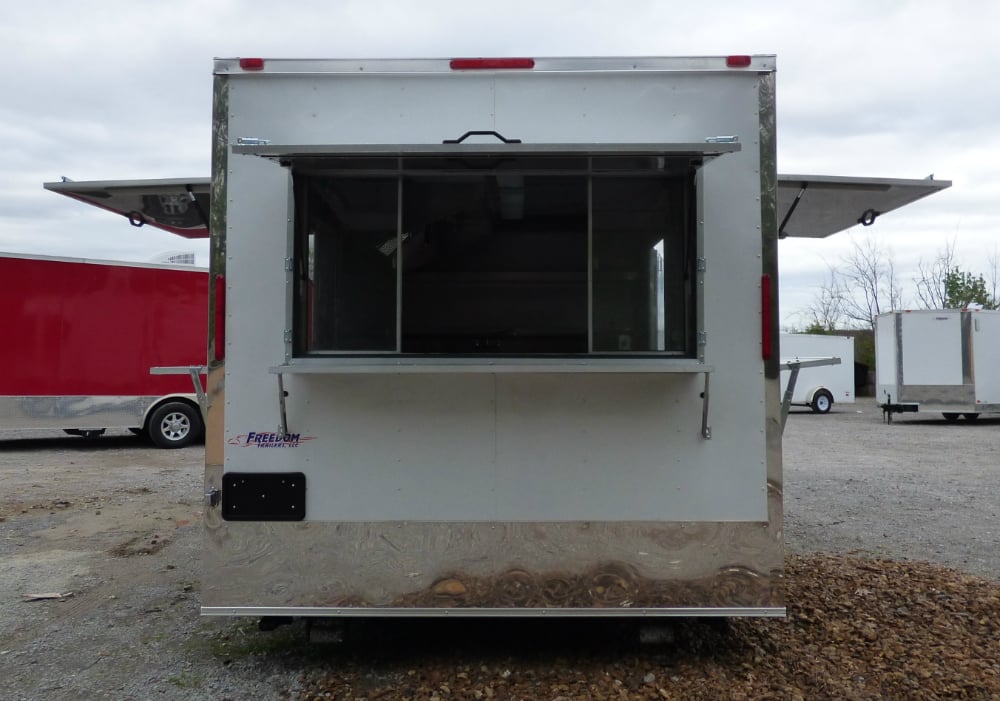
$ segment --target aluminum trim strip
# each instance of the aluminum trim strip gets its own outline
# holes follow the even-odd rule
[[[162,193],[166,192],[185,193],[188,186],[197,194],[209,193],[212,179],[205,177],[189,178],[129,179],[97,180],[89,181],[77,181],[71,180],[46,182],[42,184],[45,189],[63,194],[68,192],[77,193],[85,193],[109,190]]]
[[[102,396],[0,396],[0,428],[9,429],[127,428],[142,426],[147,411],[161,397],[153,396]]]
[[[202,606],[199,613],[203,616],[238,616],[349,617],[466,618],[632,618],[655,617],[786,617],[786,607],[697,608],[691,607],[631,609],[582,609],[560,608],[536,609],[525,608],[507,609],[456,609],[360,608],[290,607],[226,607]]]
[[[357,358],[334,358],[308,359],[268,368],[270,374],[304,374],[409,373],[633,373],[679,373],[684,374],[709,373],[714,371],[714,367],[695,360],[644,358],[543,359],[495,358],[450,358],[446,359],[422,358],[361,357]]]
[[[960,314],[961,334],[960,339],[960,347],[961,355],[963,384],[975,386],[973,347],[973,332],[972,313],[967,311],[962,311]]]
[[[194,272],[205,273],[209,270],[205,267],[183,264],[176,264],[135,261],[59,256],[40,254],[31,254],[3,252],[3,257],[24,260],[45,261],[109,266],[158,270],[169,270],[185,272]]]
[[[615,73],[627,72],[709,72],[750,75],[777,70],[775,54],[752,54],[750,66],[729,69],[726,65],[726,56],[684,56],[662,57],[658,56],[580,57],[533,57],[535,67],[527,69],[453,70],[450,66],[451,58],[399,59],[310,59],[264,58],[263,69],[245,71],[240,68],[240,57],[218,57],[214,60],[213,73],[230,77],[252,78],[265,74],[384,75],[428,73],[453,75],[462,79],[471,79],[497,75],[511,75],[529,77],[534,74],[556,72]]]
[[[558,143],[525,144],[521,143],[497,144],[371,144],[349,145],[325,144],[299,144],[231,145],[232,153],[239,155],[253,155],[269,158],[293,159],[298,157],[370,155],[403,156],[425,155],[432,156],[451,156],[456,154],[485,155],[499,154],[506,155],[596,154],[617,155],[647,155],[712,156],[741,151],[741,143],[704,142],[700,143],[590,143],[586,144]]]

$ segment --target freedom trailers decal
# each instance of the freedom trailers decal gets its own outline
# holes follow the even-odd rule
[[[284,433],[251,431],[245,434],[240,434],[228,439],[227,444],[240,447],[265,448],[296,448],[302,443],[317,438],[294,433]]]

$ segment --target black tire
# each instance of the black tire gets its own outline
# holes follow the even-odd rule
[[[955,413],[948,412],[950,413],[943,413],[944,419],[949,422],[954,422],[958,420],[961,414]]]
[[[979,417],[980,413],[964,413],[963,415],[966,420],[969,421],[976,421]]]
[[[825,414],[829,412],[834,403],[832,394],[826,390],[819,390],[814,395],[810,405],[813,412],[816,413]]]
[[[171,449],[187,447],[199,439],[203,432],[203,424],[199,411],[193,406],[185,402],[174,401],[165,403],[154,410],[149,419],[146,430],[153,443],[160,448]]]

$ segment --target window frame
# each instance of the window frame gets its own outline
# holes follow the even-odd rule
[[[329,156],[362,158],[385,157],[384,163],[394,162],[395,168],[345,170],[340,174],[365,177],[392,176],[397,179],[397,242],[401,236],[404,213],[402,209],[404,180],[403,159],[412,157],[449,158],[467,154],[479,156],[586,156],[588,165],[582,173],[587,179],[588,310],[587,352],[578,354],[475,355],[471,356],[402,353],[400,300],[402,271],[397,268],[396,349],[391,351],[325,351],[302,354],[298,352],[293,321],[298,317],[295,296],[298,243],[294,211],[290,211],[288,234],[289,263],[286,267],[289,321],[286,327],[284,368],[298,367],[302,371],[382,372],[405,367],[417,371],[496,371],[501,368],[517,371],[575,371],[604,368],[609,371],[705,372],[703,340],[703,300],[700,291],[703,268],[703,203],[702,168],[714,157],[739,150],[739,144],[730,142],[701,144],[683,144],[575,146],[569,145],[524,147],[522,143],[499,148],[493,145],[462,145],[458,148],[431,146],[411,148],[368,146],[358,148],[329,146],[319,147],[258,146],[236,147],[240,152],[269,158],[287,169],[289,177],[289,208],[294,210],[294,199],[291,194],[293,173],[300,174],[305,163],[320,163]],[[594,168],[594,159],[607,156],[661,156],[673,159],[689,157],[694,221],[689,225],[694,231],[684,236],[693,244],[692,278],[686,288],[694,299],[684,302],[690,319],[686,323],[687,346],[684,351],[595,351],[593,345],[593,185],[595,177],[641,175],[637,173],[626,174]],[[560,171],[564,175],[578,171]]]

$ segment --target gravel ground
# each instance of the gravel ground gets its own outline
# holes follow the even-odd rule
[[[124,433],[91,442],[58,434],[0,433],[0,616],[5,623],[0,645],[1,697],[13,699],[189,699],[592,698],[1000,698],[1000,598],[1000,460],[1000,419],[947,423],[935,416],[906,415],[887,425],[870,399],[823,416],[793,412],[785,432],[785,493],[789,616],[785,621],[676,622],[673,645],[637,648],[628,625],[604,621],[479,621],[383,622],[351,628],[349,646],[305,644],[300,624],[266,634],[250,621],[198,617],[199,582],[212,566],[200,561],[201,447],[161,452]]]
[[[872,399],[861,399],[854,405],[835,406],[835,413],[820,415],[804,412],[790,414],[783,440],[786,550],[795,554],[822,551],[934,562],[1000,582],[1000,417],[948,423],[939,415],[900,414],[887,426]]]

